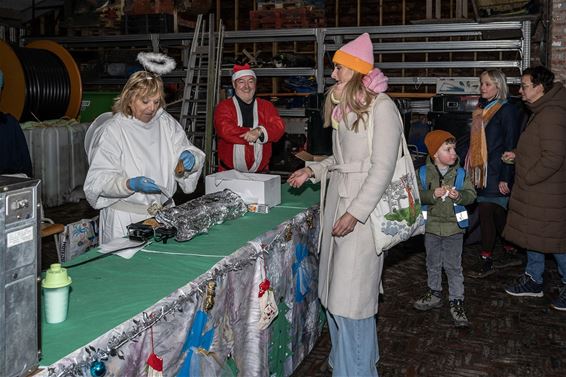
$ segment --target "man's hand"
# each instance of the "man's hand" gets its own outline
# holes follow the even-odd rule
[[[255,143],[260,136],[261,136],[262,132],[261,128],[257,127],[250,130],[240,136],[240,137],[244,139],[249,143]]]

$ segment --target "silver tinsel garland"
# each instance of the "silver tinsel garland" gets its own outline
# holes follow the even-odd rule
[[[220,224],[227,220],[231,220],[243,216],[247,211],[247,207],[241,197],[229,189],[226,189],[222,191],[204,195],[181,205],[160,211],[155,215],[155,219],[160,223],[170,227],[175,227],[177,231],[175,238],[178,241],[187,241],[201,233],[206,233],[210,227],[216,224]]]

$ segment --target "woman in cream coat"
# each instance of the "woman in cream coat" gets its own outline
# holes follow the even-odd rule
[[[374,316],[377,312],[384,255],[375,247],[369,217],[392,179],[402,134],[402,120],[394,103],[386,94],[376,94],[387,89],[387,78],[377,69],[373,69],[373,51],[370,37],[365,33],[342,47],[333,57],[335,65],[332,76],[337,82],[328,92],[325,107],[325,126],[333,126],[333,155],[321,162],[294,172],[288,179],[291,186],[299,187],[309,178],[321,182],[323,188],[321,198],[322,227],[319,275],[319,297],[323,306],[327,309],[332,346],[329,362],[335,376],[377,376],[376,362],[378,361],[377,330]],[[372,127],[372,150],[368,138],[368,127]],[[326,191],[326,177],[331,178]]]

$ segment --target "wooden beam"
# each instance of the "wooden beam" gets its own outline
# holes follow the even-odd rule
[[[339,0],[336,0],[335,5],[335,27],[338,27],[339,25]]]

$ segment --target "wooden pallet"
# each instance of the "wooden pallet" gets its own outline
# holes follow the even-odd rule
[[[254,11],[250,11],[250,25],[252,30],[257,29],[269,29],[296,28],[324,27],[325,23],[324,10],[318,9],[314,9],[311,7],[299,7],[297,8],[277,9]]]

